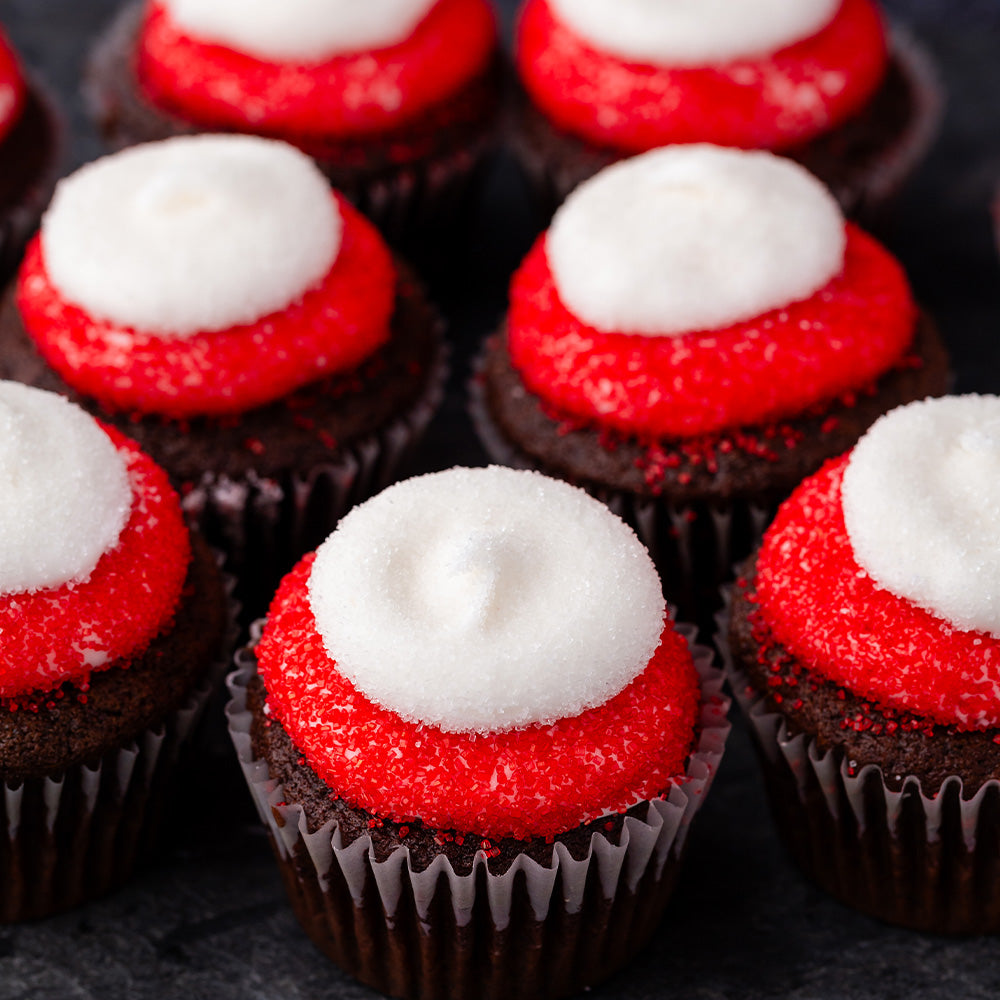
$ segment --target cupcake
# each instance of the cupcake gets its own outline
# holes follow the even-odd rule
[[[451,470],[399,483],[350,513],[314,556],[306,557],[282,583],[255,649],[242,652],[228,712],[234,744],[273,845],[295,913],[314,942],[346,970],[380,991],[403,997],[558,997],[610,975],[647,941],[666,903],[690,823],[714,776],[728,731],[726,703],[706,649],[689,645],[667,617],[658,579],[647,554],[628,527],[584,492],[534,473],[492,468]]]
[[[7,922],[43,917],[108,891],[126,878],[152,839],[175,759],[207,699],[214,670],[220,664],[227,614],[216,561],[200,539],[189,537],[177,496],[162,472],[136,445],[57,395],[15,383],[0,382],[0,779],[4,784],[0,813],[8,838],[0,859],[0,920]]]
[[[55,181],[59,142],[55,113],[48,99],[37,86],[25,80],[17,58],[7,39],[0,29],[0,280],[5,279],[15,268],[27,239],[37,227],[42,210],[48,201]]]
[[[319,542],[349,505],[389,482],[408,448],[424,429],[439,398],[444,365],[439,320],[406,269],[397,266],[376,230],[340,195],[332,192],[310,159],[284,143],[243,136],[195,136],[147,144],[98,160],[61,182],[0,315],[0,372],[11,378],[64,392],[136,439],[168,471],[189,512],[208,538],[229,554],[248,603],[272,589],[297,556]]]
[[[513,277],[506,329],[488,344],[473,386],[473,416],[492,459],[568,479],[604,499],[638,530],[661,566],[668,596],[690,618],[714,605],[718,584],[736,559],[747,554],[778,502],[826,459],[847,449],[880,414],[901,403],[944,391],[948,364],[932,324],[916,310],[902,268],[881,245],[843,217],[828,191],[799,165],[771,154],[693,145],[665,147],[608,168],[573,192]]]
[[[523,88],[512,129],[514,146],[534,188],[551,211],[577,184],[618,159],[664,145],[702,142],[779,151],[800,161],[829,185],[845,209],[853,216],[877,207],[893,194],[927,148],[936,128],[940,102],[935,79],[922,52],[900,37],[888,40],[879,10],[872,0],[722,0],[698,4],[652,4],[639,0],[525,0],[516,31],[516,65]]]
[[[1000,932],[1000,830],[996,809],[1000,764],[1000,563],[996,546],[1000,516],[996,487],[1000,458],[1000,397],[966,396],[914,402],[881,418],[849,454],[832,461],[800,487],[780,510],[758,553],[747,563],[734,591],[730,633],[732,681],[757,738],[775,819],[795,859],[809,876],[842,901],[882,920],[922,930],[951,933]]]
[[[443,213],[457,209],[477,169],[493,146],[499,103],[495,20],[487,0],[377,0],[373,3],[257,0],[249,5],[231,0],[154,0],[126,7],[93,54],[87,83],[94,114],[107,140],[117,147],[193,131],[243,131],[291,142],[313,156],[332,184],[381,225],[397,233],[432,216],[439,225]]]

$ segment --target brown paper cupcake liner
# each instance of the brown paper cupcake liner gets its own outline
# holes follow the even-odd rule
[[[233,698],[227,707],[230,733],[256,806],[272,842],[294,912],[315,944],[346,971],[382,992],[405,997],[493,998],[565,996],[609,976],[644,945],[656,926],[668,898],[691,823],[716,775],[730,727],[720,671],[713,666],[711,650],[693,644],[693,628],[682,629],[694,652],[702,689],[700,732],[683,783],[673,786],[665,799],[649,800],[647,819],[626,816],[618,845],[595,833],[586,856],[575,860],[565,846],[556,842],[551,863],[545,866],[521,854],[504,874],[491,874],[486,854],[478,851],[470,874],[457,874],[443,854],[421,872],[413,868],[408,847],[401,846],[379,862],[370,837],[363,836],[346,845],[334,820],[310,832],[302,807],[287,804],[283,786],[269,775],[266,761],[254,757],[250,734],[252,716],[246,707],[247,685],[257,670],[252,648],[243,649],[227,682]]]
[[[227,569],[238,577],[237,593],[249,620],[264,612],[281,578],[300,556],[318,546],[350,508],[389,485],[418,444],[442,400],[448,371],[448,348],[442,336],[430,365],[427,381],[410,409],[375,432],[340,447],[330,460],[306,470],[293,470],[280,477],[264,477],[252,471],[244,478],[236,479],[207,470],[183,499],[183,507],[191,523],[215,546],[225,552]]]
[[[936,790],[925,791],[916,775],[904,776],[899,789],[890,788],[877,764],[854,769],[840,748],[821,749],[814,735],[790,732],[785,717],[769,708],[765,696],[751,685],[746,674],[733,661],[727,638],[731,588],[725,589],[725,608],[718,616],[717,644],[735,697],[751,726],[775,822],[796,863],[814,882],[842,902],[886,922],[918,930],[954,934],[1000,933],[1000,780],[989,780],[977,788],[967,788],[958,774],[946,778]]]
[[[412,161],[365,168],[363,159],[356,165],[335,162],[318,155],[313,158],[333,186],[342,192],[390,238],[397,241],[421,231],[457,223],[483,177],[489,159],[499,143],[496,112],[479,126],[460,129],[454,148],[434,151]],[[128,3],[118,13],[93,48],[86,70],[83,89],[87,105],[107,143],[114,149],[180,134],[190,134],[207,130],[155,107],[136,92],[132,63],[127,54],[133,52],[144,12],[143,3]],[[498,82],[495,103],[500,104]]]
[[[745,499],[677,505],[664,497],[641,496],[583,480],[574,482],[606,505],[632,527],[650,552],[660,574],[666,599],[678,608],[680,618],[696,621],[706,634],[710,634],[712,617],[719,604],[719,587],[732,577],[732,566],[747,556],[760,541],[778,506]],[[468,385],[469,413],[478,436],[492,462],[511,467],[553,473],[506,439],[489,413],[484,386],[475,375]]]
[[[123,746],[111,749],[98,760],[73,766],[60,774],[0,785],[0,829],[7,831],[0,839],[0,923],[12,923],[49,916],[105,894],[123,884],[154,846],[179,758],[193,739],[208,703],[229,666],[229,653],[235,646],[237,605],[232,598],[234,579],[223,574],[229,618],[218,658],[178,708]]]
[[[828,136],[821,136],[798,151],[790,150],[787,155],[800,160],[830,186],[846,214],[872,224],[878,220],[927,151],[938,133],[943,107],[942,88],[932,59],[925,48],[904,28],[894,25],[890,33],[890,53],[912,106],[905,126],[875,149],[872,136],[851,135],[851,121]],[[506,134],[521,167],[538,213],[548,218],[576,186],[600,170],[627,155],[610,148],[597,146],[560,130],[532,105],[519,83],[512,88],[516,96],[507,112]],[[823,166],[841,159],[844,149],[853,151],[864,162],[847,174]]]

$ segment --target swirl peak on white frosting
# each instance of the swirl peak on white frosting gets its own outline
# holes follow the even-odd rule
[[[17,594],[86,581],[103,554],[115,547],[132,507],[132,492],[125,463],[108,436],[87,413],[61,396],[9,381],[0,381],[0,594]]]
[[[450,731],[499,731],[572,717],[615,696],[645,669],[659,642],[666,611],[658,577],[646,549],[621,519],[581,490],[537,473],[494,467],[486,469],[453,469],[400,482],[352,511],[319,549],[308,588],[319,633],[338,670],[372,701],[408,720]]]
[[[843,0],[548,0],[559,20],[593,47],[626,60],[662,66],[687,67],[717,65],[740,59],[767,55],[816,34],[832,20]]]
[[[166,0],[166,6],[174,22],[195,38],[216,43],[265,60],[292,62],[314,62],[340,55],[384,48],[403,41],[426,16],[438,0]]]
[[[99,319],[167,337],[183,337],[251,322],[289,305],[318,283],[334,263],[341,245],[342,221],[325,178],[308,157],[288,144],[249,136],[201,135],[180,137],[137,146],[92,162],[60,182],[42,225],[43,256],[51,281],[65,298]]]
[[[1000,637],[1000,396],[965,395],[928,399],[898,408],[878,419],[853,450],[841,486],[846,527],[857,561],[878,585],[961,629],[984,631]]]
[[[723,328],[810,297],[842,270],[846,235],[841,209],[823,184],[796,163],[770,154],[698,144],[664,147],[612,165],[577,187],[557,212],[547,236],[546,251],[560,297],[571,313],[586,323],[604,331],[663,336]]]

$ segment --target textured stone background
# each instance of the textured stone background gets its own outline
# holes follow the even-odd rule
[[[159,861],[120,893],[78,911],[28,926],[0,929],[0,1000],[94,998],[102,1000],[315,1000],[375,996],[333,968],[303,937],[285,902],[264,836],[230,757],[218,706],[200,764],[174,802],[167,844]],[[739,726],[715,789],[695,831],[684,875],[662,928],[638,962],[591,995],[609,998],[825,998],[990,999],[1000,993],[1000,951],[995,940],[949,940],[889,929],[839,906],[815,889],[791,866],[774,834],[745,734]],[[1000,171],[1000,0],[891,0],[890,11],[927,43],[938,59],[950,99],[941,141],[906,195],[887,241],[905,260],[921,301],[937,316],[954,353],[960,390],[1000,391],[1000,276],[987,207]],[[510,164],[498,168],[472,244],[458,261],[436,260],[428,276],[452,323],[457,369],[445,411],[432,429],[422,466],[429,468],[482,461],[464,416],[460,394],[468,356],[502,314],[506,281],[533,234]],[[0,0],[0,15],[29,65],[45,78],[64,103],[72,134],[66,168],[98,155],[100,145],[87,123],[76,86],[87,45],[114,9],[114,0]]]

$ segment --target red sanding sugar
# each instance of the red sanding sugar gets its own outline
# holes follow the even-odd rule
[[[818,33],[769,55],[735,61],[716,67],[671,68],[628,62],[595,49],[557,20],[547,0],[528,0],[519,21],[516,50],[517,69],[533,101],[560,127],[599,146],[635,152],[673,143],[707,142],[744,148],[785,149],[800,145],[848,120],[866,104],[883,79],[887,63],[887,49],[880,14],[871,0],[846,0],[832,21]]]
[[[17,58],[4,35],[0,31],[0,142],[4,139],[17,121],[23,109],[26,93]]]
[[[767,533],[757,563],[757,595],[760,613],[775,639],[810,670],[886,708],[904,710],[945,725],[953,724],[962,729],[990,728],[1000,724],[1000,641],[986,633],[961,630],[878,586],[857,562],[846,530],[841,501],[841,483],[847,460],[847,455],[828,463],[818,474],[806,480],[782,507]]]
[[[409,722],[369,701],[340,674],[326,652],[309,605],[307,587],[314,556],[307,556],[284,581],[271,607],[265,632],[257,650],[260,671],[268,692],[268,705],[316,772],[341,799],[398,823],[419,819],[431,827],[491,836],[524,838],[554,834],[664,792],[683,774],[693,742],[699,703],[698,680],[686,642],[667,623],[660,645],[645,671],[622,692],[602,706],[553,724],[490,734],[451,733]]]
[[[346,138],[385,132],[414,120],[431,107],[453,95],[487,68],[496,45],[496,24],[487,0],[439,0],[408,38],[396,45],[368,52],[342,55],[312,63],[272,62],[192,38],[172,22],[163,2],[152,2],[140,36],[137,61],[138,79],[148,98],[157,106],[203,127],[249,131],[276,137],[341,136]]]
[[[685,437],[784,419],[872,382],[902,358],[913,339],[917,312],[902,267],[880,244],[849,222],[843,272],[808,299],[720,330],[659,337],[603,332],[576,319],[561,301],[546,255],[544,234],[536,243],[512,280],[508,336],[510,357],[529,390],[558,411],[607,428],[642,437]]]
[[[344,223],[341,249],[331,269],[317,286],[287,308],[244,325],[185,338],[170,338],[126,328],[93,317],[63,298],[48,276],[39,236],[30,244],[18,278],[17,302],[25,327],[45,359],[76,391],[98,400],[109,409],[160,414],[175,418],[243,412],[275,400],[323,376],[352,369],[388,341],[395,300],[396,273],[389,251],[375,228],[340,196],[335,194]]]
[[[11,709],[32,702],[32,694],[53,689],[66,682],[84,684],[93,672],[115,666],[128,666],[171,621],[179,601],[190,558],[190,542],[177,497],[164,472],[133,443],[112,428],[105,428],[125,461],[133,494],[133,507],[116,547],[103,555],[86,582],[27,593],[0,595],[0,696]]]

